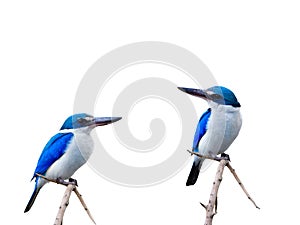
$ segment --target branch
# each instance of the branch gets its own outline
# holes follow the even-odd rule
[[[200,154],[196,152],[193,152],[189,150],[187,150],[190,154],[195,155],[201,158],[209,159],[214,160],[219,162],[223,160],[225,160],[227,161],[226,165],[231,172],[242,189],[246,195],[248,199],[252,202],[257,209],[260,209],[260,207],[258,207],[252,198],[251,198],[249,194],[246,190],[244,186],[234,170],[228,160],[223,157],[205,155],[205,156]]]
[[[201,155],[200,153],[191,151],[189,150],[186,151],[188,152],[192,155],[195,155],[201,158],[213,160],[220,162],[223,158],[224,160],[224,158],[216,156],[206,155]]]
[[[70,184],[69,184],[65,192],[60,206],[55,220],[54,225],[61,225],[62,223],[63,217],[66,209],[69,203],[70,195],[71,197],[71,192],[74,190],[75,186],[76,185]]]
[[[96,223],[91,214],[86,204],[83,199],[81,194],[79,193],[77,188],[75,187],[73,190],[77,196],[81,203],[84,208],[84,209],[88,215],[91,220],[92,220],[95,225]]]
[[[238,183],[241,187],[244,192],[248,198],[254,205],[257,209],[260,209],[260,207],[258,207],[254,201],[250,196],[248,192],[246,190],[244,186],[241,181],[237,175],[235,171],[229,163],[228,162],[227,166],[235,178]]]
[[[57,179],[58,180],[48,178],[40,174],[35,173],[37,174],[36,175],[50,182],[67,186],[61,205],[60,205],[58,213],[54,224],[62,225],[61,224],[61,222],[65,211],[67,206],[68,206],[70,195],[73,190],[80,201],[84,209],[94,224],[96,224],[86,204],[83,199],[81,194],[78,191],[75,184],[65,183],[63,183]],[[61,221],[58,221],[58,217],[61,217]],[[72,186],[72,190],[71,188]]]
[[[229,161],[224,159],[222,160],[221,160],[217,171],[210,196],[208,205],[206,207],[206,218],[205,225],[211,225],[214,215],[216,215],[217,211],[217,195],[220,184],[222,180],[222,176],[223,174],[224,168],[228,162]]]

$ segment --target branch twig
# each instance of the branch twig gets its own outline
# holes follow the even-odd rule
[[[257,209],[259,209],[261,208],[257,206],[253,199],[252,199],[247,191],[241,181],[237,175],[235,171],[230,164],[229,162],[227,165],[227,166],[233,175],[240,186],[248,198],[254,205]]]
[[[188,152],[192,155],[195,155],[201,158],[213,160],[220,162],[223,158],[221,157],[216,156],[204,155],[199,154],[201,153],[191,151],[189,150],[186,151]]]
[[[96,223],[91,214],[86,204],[83,199],[81,194],[79,193],[77,188],[75,187],[73,190],[77,196],[81,203],[84,208],[84,209],[90,218],[93,222],[95,225]]]
[[[35,174],[38,176],[50,182],[67,186],[61,205],[60,205],[58,213],[54,224],[56,225],[56,224],[60,225],[65,211],[67,206],[68,206],[70,195],[73,190],[80,201],[87,214],[94,224],[96,224],[86,204],[83,199],[81,194],[78,191],[75,184],[68,184],[68,185],[61,183],[57,180],[48,178],[40,174]],[[60,219],[61,217],[61,221]]]

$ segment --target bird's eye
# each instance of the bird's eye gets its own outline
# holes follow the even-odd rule
[[[87,122],[87,120],[83,118],[78,118],[77,121],[78,123],[82,124]]]
[[[93,117],[86,117],[85,120],[88,121],[92,121],[93,119]]]
[[[224,98],[220,95],[215,93],[210,95],[211,99],[216,100]]]

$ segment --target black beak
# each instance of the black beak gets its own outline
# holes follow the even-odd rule
[[[208,96],[205,90],[198,89],[188,88],[182,87],[178,87],[178,89],[182,91],[191,95],[205,99],[208,99]]]
[[[107,125],[113,123],[122,119],[122,117],[95,117],[94,120],[95,125],[98,126],[102,126]]]

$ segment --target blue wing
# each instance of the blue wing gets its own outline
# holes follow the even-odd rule
[[[207,130],[207,123],[209,118],[211,114],[211,109],[209,108],[200,118],[199,122],[198,123],[194,137],[193,146],[193,151],[198,152],[198,145],[202,137],[203,137]]]
[[[38,161],[34,174],[33,178],[36,177],[36,173],[44,175],[50,166],[65,153],[68,144],[73,137],[75,135],[72,133],[58,133],[50,139],[44,148]]]

